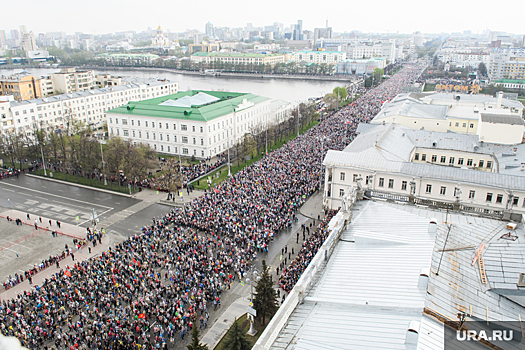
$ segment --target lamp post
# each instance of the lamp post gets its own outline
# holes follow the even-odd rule
[[[42,158],[43,165],[44,171],[44,175],[47,176],[47,174],[46,169],[44,156],[43,151],[42,145],[40,145]]]
[[[231,177],[231,170],[230,153],[230,135],[229,131],[233,129],[231,126],[229,127],[225,127],[225,128],[227,135],[227,145],[228,163],[228,177]]]
[[[104,181],[104,185],[107,186],[107,180],[105,172],[105,164],[103,154],[103,150],[102,143],[100,143],[101,151],[102,163],[103,167]]]

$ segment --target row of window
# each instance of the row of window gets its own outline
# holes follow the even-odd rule
[[[478,164],[473,164],[473,159],[467,159],[466,166],[476,166],[480,168],[485,167],[489,169],[492,168],[492,161],[487,161],[485,165],[485,160],[479,160]],[[427,155],[423,154],[415,153],[414,160],[418,161],[419,160],[423,161],[427,161]],[[455,157],[448,157],[448,165],[456,165]],[[447,163],[447,156],[440,156],[440,163],[445,164]],[[431,163],[436,163],[438,159],[438,155],[431,155]],[[464,165],[464,158],[458,158],[457,165]]]

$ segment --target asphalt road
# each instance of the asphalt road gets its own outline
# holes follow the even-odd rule
[[[90,226],[90,220],[92,209],[96,210],[98,216],[102,219],[140,202],[140,200],[98,191],[31,177],[20,174],[18,178],[14,177],[0,180],[0,207],[10,208],[41,216],[49,217],[59,221],[85,227]]]

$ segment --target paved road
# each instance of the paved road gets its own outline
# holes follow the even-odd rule
[[[90,214],[93,207],[102,220],[139,202],[140,200],[112,194],[44,180],[22,175],[21,176],[0,180],[0,206],[18,210],[36,215],[49,217],[59,221],[85,227],[90,225]],[[80,220],[74,220],[78,216]]]

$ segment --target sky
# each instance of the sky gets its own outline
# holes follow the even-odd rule
[[[64,31],[68,34],[79,32],[90,34],[100,34],[131,30],[141,32],[149,27],[155,28],[159,25],[174,32],[183,32],[187,29],[197,29],[204,33],[204,26],[208,21],[217,27],[243,27],[250,22],[254,27],[270,25],[274,22],[282,22],[286,28],[299,19],[303,19],[303,29],[312,30],[317,27],[325,27],[327,19],[334,32],[342,32],[356,30],[363,32],[384,33],[404,33],[409,34],[415,31],[426,33],[459,32],[470,30],[474,33],[482,33],[487,29],[517,34],[524,33],[525,29],[519,20],[509,18],[509,11],[513,2],[519,8],[519,0],[512,0],[504,6],[484,6],[483,2],[444,0],[437,2],[409,0],[344,1],[340,0],[324,1],[294,1],[272,0],[256,1],[252,0],[236,1],[203,0],[179,1],[95,0],[80,1],[76,0],[30,0],[18,1],[0,0],[0,7],[4,13],[0,21],[0,28],[5,30],[18,29],[20,25],[25,24],[28,30],[38,33],[57,31]]]

